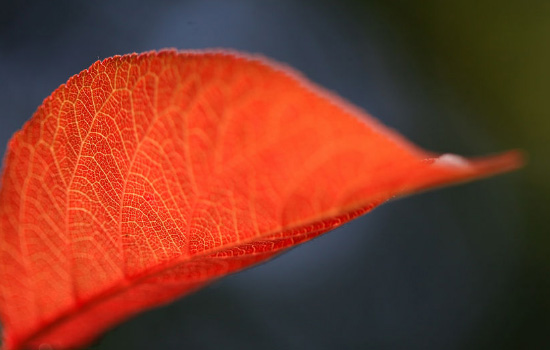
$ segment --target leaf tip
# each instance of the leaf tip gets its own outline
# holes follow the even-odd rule
[[[451,154],[445,154],[439,157],[436,161],[439,165],[450,167],[466,167],[471,169],[471,171],[481,175],[490,175],[512,171],[523,167],[526,163],[526,153],[520,150],[513,150],[495,155],[476,158],[470,160]]]

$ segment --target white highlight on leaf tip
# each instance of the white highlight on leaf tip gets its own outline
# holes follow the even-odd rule
[[[463,168],[470,167],[470,162],[464,158],[455,154],[453,154],[447,153],[440,156],[435,160],[434,164],[451,167],[459,168]]]

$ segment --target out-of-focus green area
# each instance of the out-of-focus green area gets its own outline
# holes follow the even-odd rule
[[[524,149],[528,155],[528,166],[521,171],[521,207],[517,210],[523,212],[523,232],[518,232],[522,269],[517,294],[516,317],[511,321],[513,331],[505,343],[511,349],[534,349],[548,343],[550,331],[550,242],[549,216],[550,198],[550,1],[544,0],[514,1],[484,0],[439,1],[375,0],[376,5],[396,27],[420,63],[422,71],[433,79],[444,81],[474,113],[477,124],[490,130],[496,144],[502,149],[513,147]],[[365,2],[357,0],[357,6],[367,10]]]

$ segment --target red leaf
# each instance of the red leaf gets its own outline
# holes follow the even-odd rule
[[[110,327],[140,311],[172,300],[207,284],[214,279],[259,262],[340,225],[391,198],[440,185],[486,176],[518,167],[522,161],[517,153],[470,161],[451,155],[438,157],[417,148],[358,109],[310,83],[288,69],[260,58],[215,52],[198,53],[165,52],[118,56],[98,62],[68,81],[47,98],[27,124],[10,140],[0,196],[0,312],[6,349],[37,348],[43,343],[61,349],[82,347]]]

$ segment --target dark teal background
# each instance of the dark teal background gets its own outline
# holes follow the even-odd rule
[[[226,47],[264,54],[301,70],[306,76],[365,109],[418,144],[434,151],[479,155],[512,148],[524,148],[529,154],[529,165],[519,172],[391,202],[339,229],[295,249],[270,262],[226,278],[171,305],[140,315],[105,335],[96,349],[484,349],[546,349],[550,344],[549,280],[550,244],[547,213],[550,201],[549,163],[550,101],[550,3],[546,1],[498,1],[494,0],[426,1],[383,0],[365,1],[218,0],[172,1],[7,1],[0,14],[0,142],[2,153],[10,135],[24,124],[44,98],[67,79],[99,59],[118,54],[170,47],[182,49]]]

